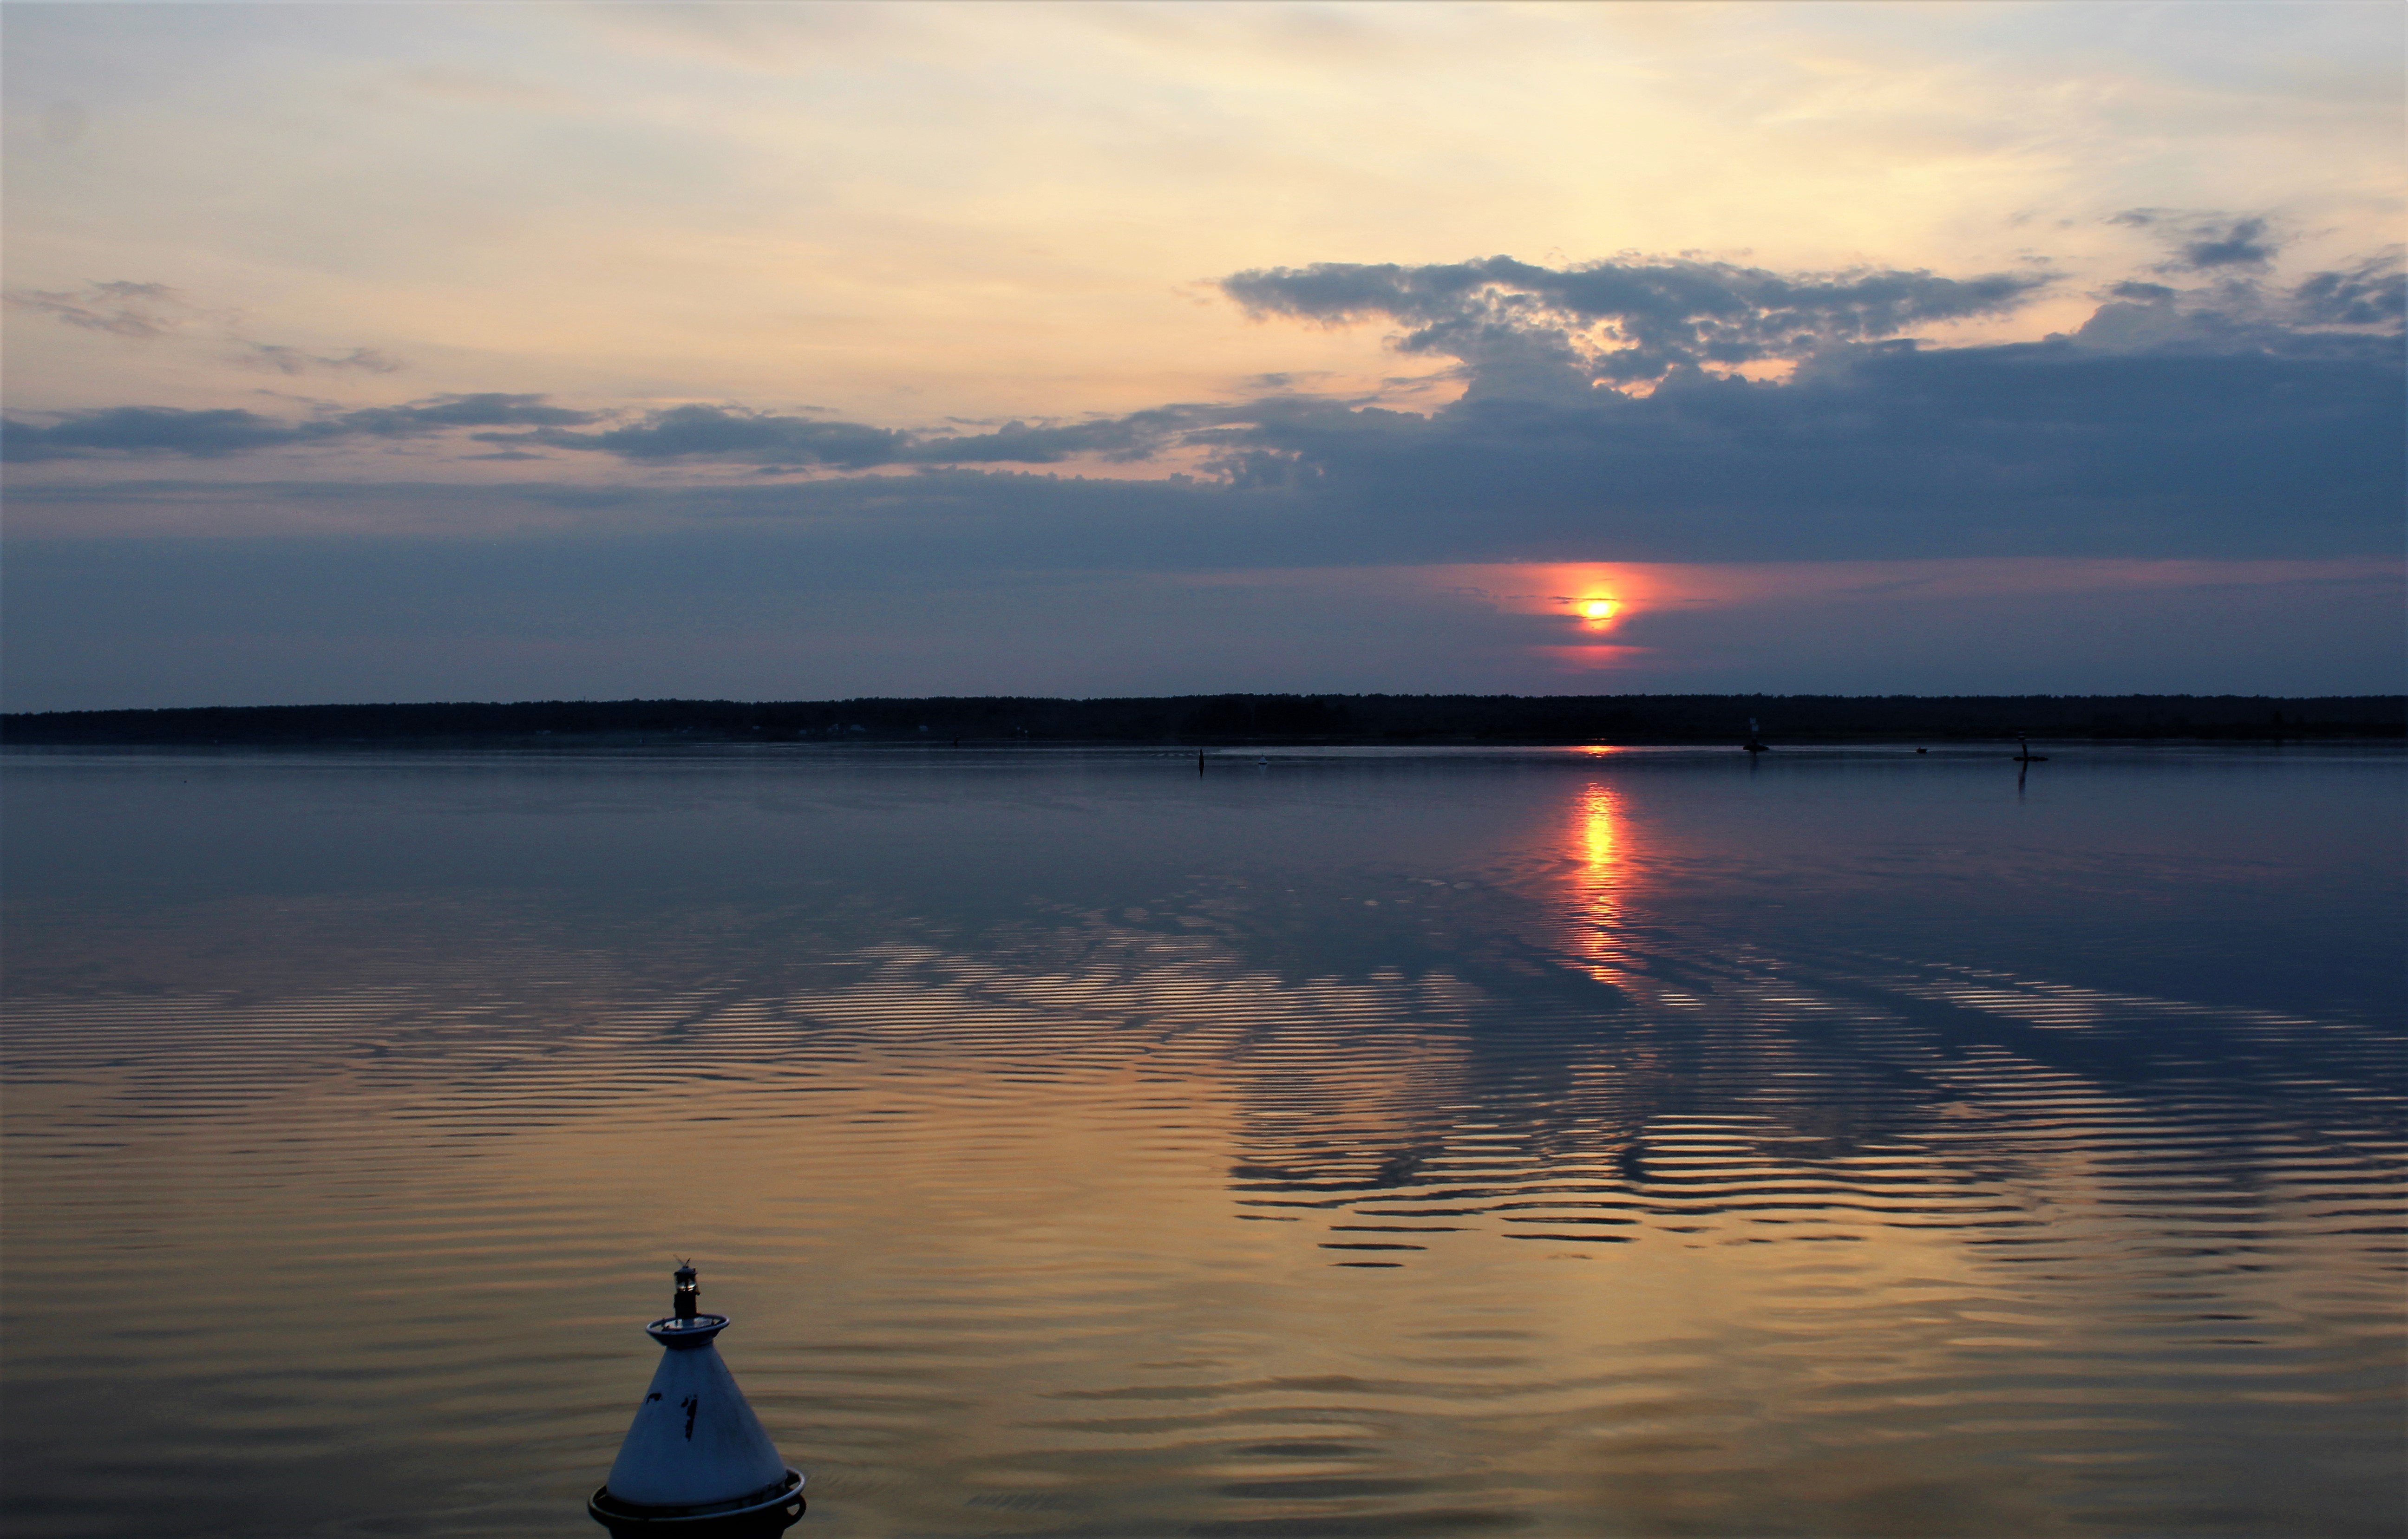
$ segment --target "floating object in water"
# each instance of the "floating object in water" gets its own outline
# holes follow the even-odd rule
[[[1757,720],[1751,717],[1749,720],[1749,736],[1742,745],[1743,751],[1753,755],[1770,750],[1769,746],[1761,742]]]
[[[2023,735],[2018,735],[2019,750],[2014,761],[2022,763],[2046,762],[2047,756],[2031,754],[2028,742]]]
[[[617,1539],[673,1534],[695,1539],[744,1539],[779,1533],[801,1518],[805,1475],[783,1462],[716,1349],[713,1338],[730,1323],[727,1317],[698,1312],[696,1273],[689,1262],[676,1269],[672,1316],[652,1321],[645,1329],[666,1350],[603,1487],[589,1499],[588,1513]]]

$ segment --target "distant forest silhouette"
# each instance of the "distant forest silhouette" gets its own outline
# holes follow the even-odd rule
[[[1446,695],[1229,694],[1085,700],[1010,697],[867,698],[835,701],[660,700],[331,705],[17,713],[0,716],[0,741],[22,745],[521,744],[561,747],[687,742],[1078,742],[1181,744],[1738,744],[1755,720],[1770,743],[1959,742],[2029,736],[2047,739],[2258,741],[2396,738],[2408,734],[2408,697],[2394,695],[2307,697],[2223,696]]]

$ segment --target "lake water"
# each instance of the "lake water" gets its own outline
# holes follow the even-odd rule
[[[675,1254],[695,1257],[726,1357],[784,1455],[810,1475],[803,1535],[2399,1534],[2403,1516],[2403,768],[2397,752],[2057,749],[2023,781],[2000,753],[1576,751],[1230,755],[801,748],[677,754],[11,754],[7,756],[4,1515],[11,1536],[575,1535],[652,1369]]]

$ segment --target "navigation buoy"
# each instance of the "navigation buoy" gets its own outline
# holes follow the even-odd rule
[[[1744,751],[1752,755],[1770,751],[1769,746],[1762,742],[1756,719],[1749,718],[1749,734],[1746,740],[1742,746]]]
[[[666,1350],[603,1486],[589,1500],[587,1511],[617,1539],[654,1539],[667,1534],[722,1539],[780,1533],[804,1515],[803,1474],[785,1464],[746,1401],[713,1342],[730,1321],[726,1316],[698,1312],[696,1272],[689,1262],[676,1268],[671,1316],[652,1321],[645,1329]]]

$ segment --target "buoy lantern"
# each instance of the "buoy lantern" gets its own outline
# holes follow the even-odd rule
[[[588,1513],[617,1539],[675,1535],[682,1539],[726,1539],[780,1533],[804,1515],[803,1474],[785,1464],[746,1401],[713,1343],[729,1318],[699,1312],[695,1269],[687,1263],[676,1269],[671,1316],[652,1321],[645,1329],[665,1352],[605,1482],[588,1501]]]

